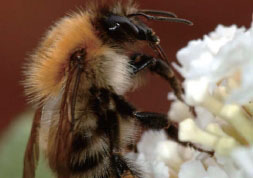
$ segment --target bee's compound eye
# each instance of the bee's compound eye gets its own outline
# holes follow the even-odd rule
[[[119,23],[115,23],[114,26],[108,28],[110,32],[111,31],[115,31],[120,28],[120,24]]]
[[[119,30],[119,29],[121,26],[122,17],[114,15],[112,15],[108,16],[107,18],[105,18],[103,22],[106,28],[109,32],[113,32]]]
[[[101,21],[102,26],[110,38],[111,39],[119,41],[123,41],[127,39],[129,37],[134,37],[134,39],[137,33],[138,35],[138,29],[135,24],[130,21],[127,17],[112,14],[108,16],[102,18]]]

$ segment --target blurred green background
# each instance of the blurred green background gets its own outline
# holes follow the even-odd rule
[[[27,112],[26,112],[16,119],[9,128],[1,137],[0,144],[0,178],[20,178],[22,177],[23,167],[23,159],[27,141],[29,136],[32,123],[33,115],[34,113],[31,111]],[[53,178],[53,174],[52,174],[47,166],[42,154],[40,154],[40,160],[38,168],[36,172],[36,178]]]

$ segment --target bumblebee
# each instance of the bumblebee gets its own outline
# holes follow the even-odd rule
[[[86,5],[85,9],[74,12],[62,18],[52,26],[41,41],[39,45],[27,62],[25,68],[25,79],[24,83],[26,95],[31,103],[36,107],[36,111],[30,136],[25,153],[23,178],[34,178],[39,156],[39,150],[43,151],[50,167],[58,178],[117,178],[129,175],[139,178],[143,177],[142,171],[133,161],[125,157],[131,146],[135,145],[141,134],[141,130],[146,129],[158,130],[167,129],[167,133],[171,134],[173,138],[177,139],[177,128],[169,120],[165,114],[149,112],[141,112],[125,100],[124,94],[140,86],[145,77],[147,71],[157,74],[169,82],[176,96],[181,100],[182,90],[179,83],[174,74],[159,43],[159,38],[149,26],[145,24],[144,19],[164,21],[179,22],[191,25],[190,21],[178,18],[175,14],[169,12],[154,10],[140,10],[134,1],[105,1],[101,2],[97,1]],[[138,52],[146,45],[148,45],[155,51],[155,57]]]

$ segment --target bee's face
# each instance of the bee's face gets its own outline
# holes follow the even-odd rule
[[[136,5],[130,5],[126,4],[124,5],[116,3],[114,6],[108,6],[101,8],[97,8],[100,10],[95,10],[96,14],[93,18],[92,22],[97,30],[98,34],[103,40],[106,43],[111,43],[111,44],[115,43],[119,45],[123,43],[128,43],[133,44],[133,42],[142,41],[146,41],[154,43],[158,43],[159,41],[158,37],[154,35],[153,30],[146,25],[142,20],[137,17],[133,15],[139,13],[139,9],[134,6]]]
[[[91,20],[97,31],[97,35],[102,39],[104,43],[119,47],[123,44],[128,44],[129,46],[133,46],[135,42],[140,41],[144,42],[144,41],[148,42],[151,46],[159,44],[160,41],[158,36],[154,32],[142,19],[161,21],[178,22],[188,24],[193,24],[189,21],[184,19],[177,18],[175,14],[169,12],[156,10],[146,10],[138,9],[137,5],[132,1],[127,1],[124,4],[123,1],[117,1],[113,0],[115,3],[104,3],[95,7],[91,13],[96,15],[93,15]]]

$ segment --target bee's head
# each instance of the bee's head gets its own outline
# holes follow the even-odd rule
[[[175,22],[180,22],[188,24],[193,24],[189,21],[184,19],[177,18],[176,14],[169,12],[154,10],[142,10],[137,8],[136,4],[131,1],[124,3],[118,1],[112,5],[109,4],[99,8],[97,15],[95,19],[96,24],[99,34],[104,40],[106,42],[116,42],[117,44],[121,43],[139,41],[145,41],[149,43],[155,44],[159,44],[160,41],[158,36],[154,32],[143,20],[143,18],[150,20],[170,21]]]
[[[154,43],[159,43],[159,38],[155,35],[154,34],[153,30],[139,20],[138,19],[134,19],[130,17],[117,15],[118,14],[108,14],[102,19],[101,20],[102,25],[107,35],[112,39],[117,42],[125,42],[129,41],[131,42],[137,40],[143,40]]]

